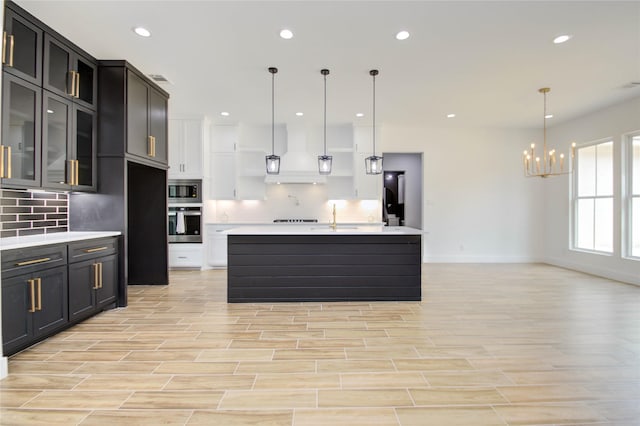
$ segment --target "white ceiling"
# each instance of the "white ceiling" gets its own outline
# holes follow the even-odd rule
[[[640,85],[629,84],[640,79],[640,1],[546,1],[446,1],[183,1],[17,0],[19,4],[98,59],[126,59],[146,74],[164,74],[173,84],[162,86],[171,93],[170,113],[207,115],[215,122],[271,123],[271,76],[266,69],[273,65],[281,70],[276,76],[276,121],[321,124],[323,107],[322,67],[331,69],[327,82],[327,123],[371,122],[372,84],[369,69],[380,69],[376,82],[376,122],[382,125],[520,127],[541,127],[543,98],[536,89],[551,86],[548,105],[556,123],[640,95]],[[133,26],[146,26],[153,34],[147,40],[132,33]],[[574,37],[563,45],[553,45],[552,38],[566,32]],[[397,41],[393,35],[401,29],[411,31],[410,39]],[[296,34],[292,40],[282,40],[278,34],[285,27]],[[444,118],[450,112],[458,114],[455,119]],[[220,111],[229,111],[230,117],[220,117]],[[355,118],[357,112],[366,113],[365,118]],[[306,114],[301,118],[294,116],[297,110]]]

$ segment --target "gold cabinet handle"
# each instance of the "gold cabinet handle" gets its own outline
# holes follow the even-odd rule
[[[9,60],[9,64],[7,64],[11,67],[13,67],[14,63],[14,35],[10,35],[9,37],[10,41]]]
[[[6,148],[7,154],[7,165],[6,178],[10,179],[12,175],[12,167],[11,146],[7,146]]]
[[[5,30],[3,33],[2,52],[2,63],[5,64],[6,62],[6,50],[7,38],[7,34]]]
[[[74,92],[76,75],[75,71],[69,71],[68,73],[69,77],[67,80],[68,87],[67,94],[68,95],[73,97],[74,96]]]
[[[98,265],[99,267],[99,288],[102,289],[103,287],[103,265],[101,261]]]
[[[67,183],[69,185],[73,185],[74,175],[74,168],[75,164],[73,160],[67,160],[69,165]]]
[[[98,279],[99,271],[99,265],[98,263],[94,263],[93,265],[92,263],[93,272],[94,284],[93,289],[95,290],[99,289],[99,277]]]
[[[5,173],[4,163],[5,165],[4,151],[5,153],[5,147],[4,145],[0,145],[0,178],[5,178],[4,171]]]
[[[86,254],[87,253],[92,253],[105,250],[109,247],[106,246],[101,246],[103,247],[99,247],[87,249],[84,250]]]
[[[77,71],[76,73],[76,81],[75,92],[75,96],[76,98],[80,98],[79,92],[80,86],[80,75]]]
[[[153,156],[153,138],[152,136],[148,136],[148,154],[149,156]]]
[[[33,313],[36,311],[35,300],[35,279],[31,279],[27,281],[29,286],[30,296],[30,307],[28,311],[28,312]]]
[[[33,259],[34,260],[25,261],[16,263],[15,266],[24,266],[36,264],[52,260],[48,257],[45,258]]]
[[[79,185],[79,160],[74,160],[75,165],[74,184],[75,186]]]
[[[37,284],[38,295],[37,300],[38,298],[38,301],[36,309],[38,311],[42,310],[42,291],[41,278],[36,278],[35,280]]]

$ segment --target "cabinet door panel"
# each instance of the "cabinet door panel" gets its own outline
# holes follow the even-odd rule
[[[236,180],[235,173],[235,155],[232,153],[214,153],[211,158],[211,170],[210,195],[211,199],[217,199],[221,200],[226,199],[235,199],[235,184]]]
[[[40,299],[41,303],[37,304],[40,308],[33,316],[33,326],[34,338],[51,332],[67,324],[68,320],[68,295],[67,266],[50,269],[34,274],[34,277],[41,279],[40,284],[37,290],[40,294]]]
[[[153,159],[162,163],[167,163],[167,102],[164,96],[152,89],[149,89],[149,134],[155,138],[155,154]]]
[[[48,35],[45,35],[44,64],[44,68],[43,87],[46,89],[65,97],[70,97],[72,90],[72,81],[70,72],[71,68],[72,52],[68,47]]]
[[[41,166],[40,162],[41,130],[41,101],[42,89],[25,82],[18,78],[5,74],[3,78],[2,123],[2,146],[10,148],[12,153],[4,152],[10,158],[5,158],[5,174],[4,185],[9,183],[21,186],[32,187],[40,185],[40,172]],[[9,166],[12,171],[8,178],[8,170]]]
[[[203,175],[203,148],[202,121],[196,120],[187,120],[184,124],[184,159],[183,163],[184,171],[189,177],[194,177],[201,178]]]
[[[71,102],[44,90],[43,109],[43,141],[44,145],[42,166],[43,166],[42,186],[46,188],[65,189],[69,188],[71,181],[69,159],[71,159],[69,151],[72,114],[71,115],[72,106]]]
[[[184,162],[183,156],[184,148],[184,121],[182,120],[173,119],[168,121],[168,150],[169,178],[172,179],[180,178],[184,175],[182,170]]]
[[[42,44],[43,32],[36,26],[9,9],[5,7],[5,26],[4,30],[8,38],[5,58],[3,62],[3,69],[10,73],[20,77],[31,83],[39,85],[43,82],[41,73],[42,63]],[[10,52],[10,36],[13,36],[13,52]]]
[[[96,64],[80,55],[76,55],[74,61],[73,68],[78,74],[79,81],[77,86],[78,91],[76,100],[85,106],[90,108],[95,109],[96,105],[97,89],[97,68]]]
[[[129,70],[127,78],[127,152],[134,155],[148,158],[149,147],[148,146],[148,109],[147,86],[142,80]]]
[[[116,298],[118,271],[118,264],[117,255],[113,255],[98,259],[101,264],[102,275],[101,282],[101,287],[96,292],[96,305],[98,309],[108,304],[115,302]]]
[[[95,298],[95,292],[94,288],[96,285],[94,268],[95,260],[89,260],[69,265],[69,321],[75,321],[84,318],[90,315],[94,312]]]
[[[29,275],[23,275],[12,278],[2,280],[2,327],[3,351],[5,355],[12,353],[14,350],[26,345],[32,338],[32,313],[28,313],[31,306],[31,295],[29,281]]]
[[[72,139],[72,144],[74,152],[74,156],[77,161],[78,173],[78,180],[76,189],[87,190],[96,190],[97,169],[96,168],[96,147],[97,117],[95,112],[91,110],[75,104],[73,109],[74,121],[74,131]]]

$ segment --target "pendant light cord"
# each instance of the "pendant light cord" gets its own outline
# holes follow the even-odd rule
[[[323,136],[324,140],[324,154],[326,157],[326,108],[327,104],[326,99],[326,74],[324,74],[324,132]]]
[[[376,139],[375,136],[375,113],[376,109],[375,104],[376,96],[375,91],[376,93],[375,86],[375,75],[377,74],[373,74],[373,115],[372,113],[373,121],[373,126],[372,130],[373,140],[373,153],[374,157],[376,155],[375,144]]]
[[[275,130],[275,111],[274,113],[275,105],[274,98],[275,94],[274,85],[275,76],[275,72],[272,72],[272,155],[274,155],[275,149],[274,151]]]

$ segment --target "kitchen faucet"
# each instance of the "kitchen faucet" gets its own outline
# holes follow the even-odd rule
[[[334,202],[333,206],[332,215],[333,219],[330,225],[330,227],[334,230],[336,230],[337,226],[336,217],[336,206]]]

